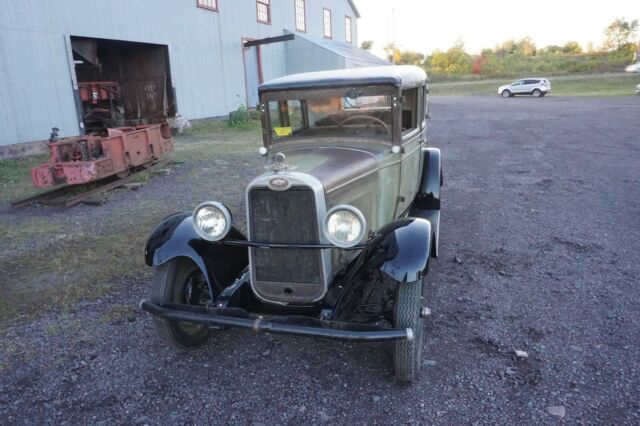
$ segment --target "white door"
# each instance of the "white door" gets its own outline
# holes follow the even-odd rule
[[[258,87],[261,82],[261,70],[259,46],[243,47],[244,58],[247,104],[248,107],[256,107],[259,101],[258,96]]]
[[[512,93],[523,93],[526,89],[524,84],[525,82],[525,80],[520,80],[513,83],[512,89]]]

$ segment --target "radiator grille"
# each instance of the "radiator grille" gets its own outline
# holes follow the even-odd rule
[[[293,187],[285,191],[275,191],[265,188],[253,188],[249,194],[250,229],[252,241],[270,243],[319,243],[315,200],[313,190],[302,187]],[[305,294],[315,294],[322,289],[320,251],[313,249],[294,249],[252,248],[252,266],[255,272],[255,278],[257,287],[270,294],[271,298],[280,300],[288,298],[297,299]],[[292,284],[302,284],[305,288],[296,289]],[[260,283],[268,284],[261,287]]]

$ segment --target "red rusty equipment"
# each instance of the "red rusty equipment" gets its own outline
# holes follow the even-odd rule
[[[78,89],[81,101],[84,102],[90,102],[96,106],[100,101],[110,101],[120,99],[120,85],[116,82],[78,82]]]
[[[88,131],[120,126],[124,125],[124,107],[122,103],[122,95],[119,83],[115,82],[101,81],[96,82],[78,82],[78,90],[83,112],[83,120]]]
[[[155,163],[173,157],[174,144],[169,127],[167,123],[163,124],[108,129],[108,136],[89,135],[60,139],[55,138],[55,129],[49,144],[51,158],[48,162],[32,169],[32,180],[36,187],[46,187],[64,183],[72,185],[84,184],[114,175],[125,175],[138,166],[149,167]]]

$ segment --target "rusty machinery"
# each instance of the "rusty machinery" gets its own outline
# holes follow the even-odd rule
[[[49,143],[50,157],[49,161],[32,169],[32,180],[36,187],[48,187],[61,184],[78,185],[92,182],[114,175],[122,177],[139,168],[149,167],[156,163],[173,158],[174,144],[168,124],[160,124],[131,127],[109,128],[105,137],[97,134],[58,139],[58,129],[53,127]]]

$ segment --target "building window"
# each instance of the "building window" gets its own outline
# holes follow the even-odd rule
[[[271,19],[270,0],[256,0],[257,14],[257,21],[263,23],[267,24],[271,24]]]
[[[327,38],[332,38],[331,14],[331,10],[324,8],[323,11],[323,19],[324,37]]]
[[[196,0],[197,4],[197,6],[203,8],[208,9],[213,11],[217,11],[218,10],[217,5],[217,0]]]
[[[294,0],[295,4],[295,12],[296,30],[303,32],[306,32],[306,9],[305,0]]]
[[[346,42],[351,43],[352,43],[352,22],[351,17],[347,16],[345,16],[345,36]]]

